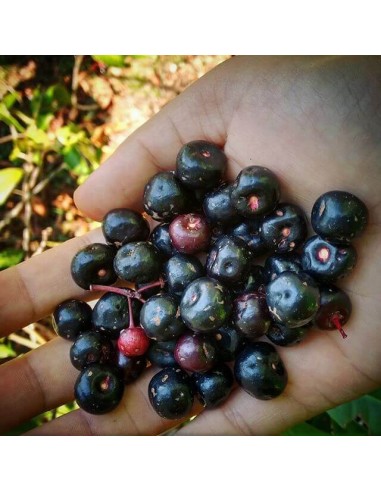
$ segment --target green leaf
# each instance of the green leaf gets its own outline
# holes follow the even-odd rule
[[[28,138],[34,143],[38,146],[47,147],[49,147],[51,143],[49,138],[46,132],[42,129],[38,128],[34,125],[33,125],[29,127],[28,128],[25,133],[26,137]]]
[[[3,121],[6,125],[15,127],[17,131],[22,132],[24,131],[24,127],[19,123],[19,121],[12,116],[4,102],[0,102],[0,121]]]
[[[365,422],[371,435],[381,435],[381,400],[371,395],[366,395],[358,399],[339,406],[328,411],[328,412],[332,419],[345,429],[353,421],[357,418],[359,418]]]
[[[9,196],[12,192],[19,182],[23,175],[23,170],[18,168],[7,168],[0,170],[0,206],[4,204]]]
[[[86,160],[77,149],[73,147],[73,148],[64,149],[63,153],[64,159],[70,169],[75,175],[80,176],[87,176],[90,172],[88,164]]]
[[[3,343],[1,343],[0,346],[0,359],[14,357],[17,355],[10,345]]]
[[[100,62],[108,66],[123,67],[125,66],[125,61],[126,55],[92,55],[92,58],[96,61]]]
[[[61,127],[57,130],[56,135],[58,142],[62,145],[66,147],[71,147],[77,144],[81,141],[86,139],[86,135],[84,131],[80,130],[73,125],[69,125]]]
[[[329,434],[305,422],[304,423],[298,424],[289,429],[282,434],[282,435],[287,436],[328,436]]]
[[[3,270],[19,263],[24,259],[24,252],[21,250],[16,249],[12,248],[9,248],[2,251],[0,251],[0,270]]]

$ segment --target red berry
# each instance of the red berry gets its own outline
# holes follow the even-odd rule
[[[142,328],[138,327],[131,327],[121,331],[118,341],[118,348],[120,352],[126,356],[130,357],[143,355],[147,351],[149,347],[150,341]]]
[[[206,250],[210,244],[211,231],[206,219],[203,215],[190,213],[176,217],[171,223],[169,229],[170,238],[174,247],[180,252],[187,254],[192,254]]]

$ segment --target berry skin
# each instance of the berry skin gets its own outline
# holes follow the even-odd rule
[[[164,274],[168,291],[172,295],[176,297],[181,297],[186,287],[193,281],[201,277],[205,274],[203,265],[197,257],[178,253],[168,260],[164,265]]]
[[[304,213],[300,208],[295,205],[283,203],[277,206],[274,212],[264,218],[261,228],[261,235],[265,242],[272,251],[282,253],[291,252],[301,245],[307,236],[307,224]]]
[[[236,358],[234,369],[235,377],[238,383],[247,393],[256,398],[262,400],[268,400],[279,396],[284,390],[288,381],[288,377],[286,369],[277,351],[271,344],[264,342],[255,342],[245,347]]]
[[[123,208],[110,210],[105,216],[102,223],[102,228],[103,234],[107,242],[118,246],[130,242],[143,241],[147,240],[150,232],[150,228],[147,220],[140,214],[132,210]]]
[[[267,338],[274,344],[280,346],[292,346],[297,344],[301,342],[306,336],[309,332],[312,325],[312,322],[297,328],[289,328],[285,326],[281,325],[272,325],[269,329],[266,334]]]
[[[153,376],[149,384],[148,393],[151,405],[158,415],[167,419],[178,419],[188,415],[192,407],[194,399],[194,392],[191,381],[186,372],[179,368],[168,367],[163,369]]]
[[[212,340],[206,335],[198,333],[187,333],[182,335],[177,342],[174,353],[175,359],[182,369],[193,372],[204,372],[212,368],[217,361],[216,349],[215,348]]]
[[[246,340],[242,334],[236,328],[232,326],[227,325],[220,328],[210,335],[213,339],[215,348],[216,348],[218,360],[224,362],[230,362],[234,360],[237,353],[241,351],[245,345]]]
[[[265,241],[260,233],[260,230],[262,222],[258,217],[254,219],[247,219],[244,221],[229,229],[228,234],[231,236],[237,237],[243,240],[251,251],[254,257],[260,256],[268,252],[269,248]]]
[[[167,259],[177,253],[177,250],[173,246],[170,237],[169,233],[169,229],[170,223],[161,223],[154,228],[150,236],[150,241],[155,247],[159,252],[163,258],[163,259]]]
[[[235,286],[238,284],[243,284],[247,279],[249,275],[249,269],[252,258],[251,252],[243,241],[228,235],[224,235],[217,240],[209,252],[206,263],[207,276],[215,279],[228,286]]]
[[[190,376],[195,387],[197,397],[203,406],[207,409],[212,409],[221,405],[229,396],[233,388],[234,380],[232,372],[228,366],[224,364],[219,364],[219,365],[204,373],[194,373]]]
[[[260,337],[266,333],[272,324],[272,320],[267,306],[264,293],[260,291],[244,295],[236,299],[234,303],[234,311],[233,318],[236,328],[248,339],[253,340]]]
[[[313,236],[307,240],[303,247],[301,258],[303,270],[320,282],[327,283],[333,282],[349,274],[355,266],[357,261],[357,254],[355,248],[351,245],[334,245],[322,239],[318,236]]]
[[[346,324],[350,317],[352,310],[351,302],[349,296],[344,291],[333,285],[324,285],[320,287],[320,307],[314,319],[316,326],[322,330],[333,330],[338,329],[344,338],[347,336],[342,327]]]
[[[79,407],[91,414],[103,414],[112,411],[120,402],[122,398],[124,390],[124,384],[118,369],[110,366],[94,364],[82,370],[76,381],[74,389],[75,398]]]
[[[76,253],[71,262],[71,274],[73,279],[77,285],[84,289],[89,289],[91,284],[110,285],[116,282],[117,276],[113,269],[113,265],[116,249],[112,246],[99,243],[94,243],[85,247]]]
[[[164,368],[167,367],[177,367],[178,365],[174,357],[174,351],[178,340],[171,340],[167,342],[158,342],[152,341],[146,355],[151,364]]]
[[[138,356],[130,357],[126,356],[120,352],[118,352],[116,360],[116,366],[120,371],[122,375],[123,380],[126,385],[132,383],[140,377],[143,373],[147,365],[147,360],[145,356]]]
[[[368,222],[368,210],[365,204],[357,197],[349,192],[341,191],[330,191],[320,196],[316,201],[312,209],[311,216],[311,223],[314,230],[317,234],[332,243],[347,244],[354,238],[362,234]]]
[[[250,218],[267,214],[273,211],[277,205],[280,195],[280,188],[278,180],[274,173],[265,167],[257,166],[250,166],[245,168],[240,172],[232,186],[231,196],[232,202],[239,213],[245,217]]]
[[[185,290],[180,305],[180,310],[181,316],[186,325],[192,330],[198,332],[210,332],[222,326],[227,322],[231,312],[231,301],[227,290],[222,284],[215,280],[207,277],[202,277],[192,282]]]
[[[297,274],[293,272],[287,271],[281,274],[266,286],[266,300],[271,315],[275,322],[282,324],[290,328],[296,328],[304,325],[313,319],[319,307],[319,301],[320,297],[319,290],[312,278],[305,274]]]
[[[294,252],[286,254],[282,254],[276,253],[266,258],[264,269],[264,278],[266,283],[268,283],[275,279],[280,274],[285,271],[291,271],[298,274],[302,272],[302,268],[300,255]]]
[[[93,363],[104,364],[110,363],[114,357],[115,351],[112,342],[99,333],[93,332],[86,332],[79,336],[70,349],[70,359],[72,364],[76,369],[81,370]]]
[[[169,233],[171,241],[175,249],[179,252],[187,254],[193,254],[207,250],[210,243],[211,231],[206,219],[203,215],[191,213],[191,214],[180,215],[171,222],[169,229]]]
[[[176,216],[187,212],[189,208],[190,197],[189,193],[182,185],[173,172],[160,172],[154,175],[145,186],[144,195],[144,208],[147,214],[157,221],[166,221],[170,220]]]
[[[227,158],[222,149],[216,145],[207,141],[197,140],[188,143],[182,146],[177,156],[176,163],[176,175],[186,187],[193,189],[209,189],[217,186],[221,181],[224,175],[227,165]]]
[[[178,338],[186,329],[186,327],[180,316],[180,312],[177,301],[170,294],[159,294],[148,299],[144,304],[140,313],[140,323],[148,337],[154,340],[163,342]]]
[[[218,225],[230,226],[238,223],[241,219],[231,201],[231,185],[225,185],[208,193],[205,198],[203,204],[203,210],[209,222]]]
[[[251,264],[249,268],[249,275],[245,283],[240,285],[234,285],[230,287],[231,292],[233,293],[235,297],[239,297],[246,294],[249,294],[260,289],[264,291],[264,286],[265,282],[264,277],[264,271],[263,267],[259,265],[255,265]]]
[[[149,347],[150,341],[142,328],[133,326],[128,328],[121,331],[117,343],[119,351],[124,355],[131,357],[139,356],[144,355],[147,351]]]
[[[153,245],[149,242],[132,242],[121,247],[116,254],[114,262],[114,268],[117,275],[123,280],[139,283],[147,283],[158,279],[161,271],[161,262],[159,254]]]
[[[91,325],[92,309],[87,303],[79,300],[67,300],[57,306],[53,313],[53,324],[57,335],[65,339],[73,341],[81,334],[91,329]]]

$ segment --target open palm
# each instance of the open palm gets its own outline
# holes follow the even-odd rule
[[[343,340],[338,333],[314,331],[298,346],[279,349],[289,374],[289,384],[282,396],[270,401],[259,401],[237,388],[225,404],[217,410],[203,412],[180,432],[186,434],[277,434],[296,423],[381,386],[381,262],[379,258],[381,223],[381,64],[378,58],[235,57],[216,68],[188,89],[130,137],[75,194],[77,206],[92,218],[100,220],[108,210],[119,206],[140,207],[143,188],[150,176],[162,169],[172,169],[181,144],[196,139],[204,139],[223,145],[229,160],[229,174],[232,179],[243,167],[254,164],[266,166],[273,170],[282,182],[282,199],[298,204],[308,213],[317,197],[326,191],[337,189],[350,191],[366,202],[370,212],[370,222],[366,232],[356,244],[360,260],[354,272],[340,284],[350,295],[353,305],[353,315],[347,327],[348,338]],[[59,302],[69,298],[89,298],[70,278],[70,261],[76,251],[86,244],[100,240],[100,232],[96,231],[81,238],[75,239],[0,274],[0,337],[50,313]],[[68,353],[71,343],[56,338],[42,347],[0,367],[0,427],[3,432],[29,418],[73,399],[73,385],[78,372],[70,366]],[[147,386],[153,372],[151,368],[141,379],[126,389],[122,403],[111,414],[96,416],[77,410],[32,431],[36,434],[159,434],[178,422],[163,420],[155,414],[148,401]]]

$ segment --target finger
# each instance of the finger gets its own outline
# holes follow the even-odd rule
[[[75,204],[87,215],[97,220],[101,220],[107,211],[113,208],[126,206],[141,207],[143,187],[151,176],[161,170],[174,169],[177,154],[181,146],[186,142],[197,139],[206,139],[221,145],[225,144],[226,131],[225,118],[219,111],[220,105],[216,103],[215,84],[208,82],[219,74],[214,71],[197,82],[197,88],[191,87],[166,106],[153,118],[130,136],[101,167],[92,174],[85,183],[75,191]],[[234,104],[234,90],[230,95],[230,104]]]

